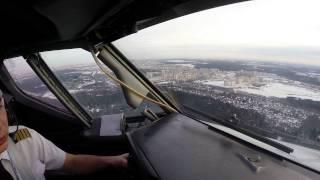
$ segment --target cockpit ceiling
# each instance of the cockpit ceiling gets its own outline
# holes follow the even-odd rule
[[[97,43],[102,41],[109,42],[135,32],[139,29],[179,16],[205,9],[241,1],[244,0],[144,0],[2,0],[0,3],[0,19],[1,23],[0,40],[0,57],[5,57],[14,56],[18,54],[36,51],[55,49],[63,44],[70,44],[71,47],[79,47],[83,41]]]

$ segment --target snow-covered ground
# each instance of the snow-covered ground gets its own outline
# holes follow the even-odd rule
[[[227,87],[224,85],[224,81],[222,80],[211,80],[209,81],[195,81],[198,83],[202,83],[203,84],[216,86],[223,87]]]
[[[269,97],[276,97],[283,98],[290,97],[294,97],[302,99],[308,99],[316,101],[320,101],[320,92],[316,92],[315,90],[309,89],[302,87],[287,84],[277,83],[271,83],[266,85],[259,88],[249,88],[251,87],[243,88],[236,88],[235,90],[246,92],[251,94],[255,94],[264,96]]]
[[[175,65],[182,66],[192,68],[194,68],[194,65],[192,64],[177,64]]]
[[[165,62],[176,63],[178,63],[189,62],[185,60],[169,60]]]
[[[93,80],[85,82],[77,86],[79,87],[76,88],[81,89],[83,87],[95,84],[96,82],[96,81],[94,78]]]
[[[172,83],[175,81],[160,81],[162,82],[158,82],[155,84],[159,85]]]
[[[320,91],[318,91],[314,89],[307,88],[296,85],[287,84],[278,82],[273,82],[261,87],[236,87],[234,88],[230,86],[225,86],[225,84],[223,80],[206,80],[204,81],[195,81],[195,83],[199,83],[203,84],[216,86],[228,88],[232,88],[236,91],[244,92],[252,94],[260,95],[268,97],[277,97],[279,98],[294,97],[302,99],[308,99],[316,101],[320,101]]]

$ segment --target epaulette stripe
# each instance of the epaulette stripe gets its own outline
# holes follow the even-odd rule
[[[31,136],[30,132],[26,129],[25,128],[25,132],[27,136],[27,137],[31,137]]]
[[[18,133],[21,139],[21,140],[25,138],[23,133],[21,132],[24,130],[20,130],[16,133]]]
[[[26,134],[24,133],[25,129],[23,129],[21,130],[21,134],[23,138],[23,139],[27,138]]]
[[[22,129],[21,132],[23,134],[24,138],[27,138],[28,136],[26,132],[27,130],[26,129]]]
[[[26,137],[27,137],[25,133],[24,134],[25,129],[21,129],[21,134],[24,140]]]
[[[27,138],[31,137],[31,135],[29,131],[27,130],[29,129],[24,128],[23,129],[19,129],[15,134],[14,136],[14,140],[16,143]]]
[[[18,131],[17,133],[20,140],[24,139],[23,138],[23,137],[21,133],[21,131]]]
[[[27,131],[28,137],[31,137],[31,135],[29,131],[27,129],[26,133]]]
[[[18,131],[15,135],[15,139],[16,141],[20,141],[20,137]]]
[[[24,139],[23,134],[22,136],[21,131],[18,131],[17,133],[20,138],[20,140]]]

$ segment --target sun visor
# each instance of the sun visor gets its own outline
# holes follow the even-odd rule
[[[102,49],[99,54],[98,57],[99,59],[113,71],[117,78],[127,85],[139,92],[141,94],[145,96],[149,93],[148,89],[146,89],[136,77],[118,60],[110,53],[105,49]],[[122,90],[124,93],[125,98],[127,102],[131,107],[136,108],[142,103],[143,99],[144,98],[142,98],[123,87],[121,86]]]

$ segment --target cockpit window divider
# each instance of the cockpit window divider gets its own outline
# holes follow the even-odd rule
[[[39,77],[48,87],[65,106],[77,117],[89,128],[91,127],[91,122],[92,118],[81,106],[72,96],[58,79],[43,60],[39,54],[31,54],[33,55],[26,56],[27,62],[34,71]]]
[[[96,63],[101,70],[107,76],[114,81],[120,85],[133,93],[141,98],[150,102],[158,105],[172,112],[177,112],[176,110],[168,105],[161,102],[153,99],[144,95],[137,90],[115,77],[108,72],[101,63],[96,55],[92,50],[91,52],[93,57]]]
[[[177,107],[170,102],[168,102],[168,100],[164,98],[159,94],[155,90],[156,87],[149,86],[141,76],[144,76],[140,74],[139,74],[133,69],[129,66],[130,63],[124,58],[120,55],[115,51],[114,50],[112,45],[105,45],[101,47],[100,46],[99,51],[105,50],[104,51],[111,55],[114,59],[116,61],[119,63],[131,74],[149,91],[149,95],[147,96],[154,97],[151,99],[155,99],[163,104],[170,107],[170,108],[163,108],[170,111],[168,112],[172,112],[172,110],[169,110],[171,107],[172,108],[176,111],[173,112],[177,112],[178,111]],[[104,63],[106,62],[101,61]]]

